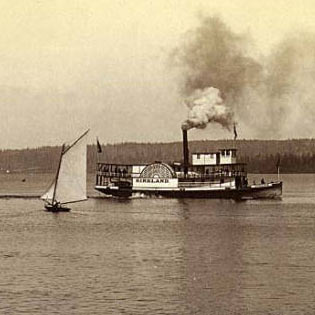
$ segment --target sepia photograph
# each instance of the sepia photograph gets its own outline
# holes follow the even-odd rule
[[[0,267],[0,315],[122,315],[160,314],[171,315],[315,315],[315,2],[311,0],[250,0],[0,0]]]

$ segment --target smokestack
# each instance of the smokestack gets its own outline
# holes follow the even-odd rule
[[[182,127],[183,141],[183,148],[184,166],[184,175],[186,179],[188,173],[189,159],[188,139],[187,136],[187,129],[183,128]]]

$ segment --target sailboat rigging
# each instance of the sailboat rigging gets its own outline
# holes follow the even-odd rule
[[[86,187],[86,161],[87,157],[86,146],[86,136],[89,131],[88,130],[67,147],[64,143],[61,150],[57,171],[55,178],[49,188],[40,198],[46,201],[45,206],[46,210],[54,212],[65,211],[70,211],[70,208],[63,205],[87,200]]]

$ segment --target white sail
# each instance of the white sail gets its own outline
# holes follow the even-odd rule
[[[53,181],[53,182],[48,189],[41,197],[41,199],[45,200],[49,202],[52,202],[53,196],[55,185],[55,181]]]
[[[61,155],[59,170],[57,174],[56,179],[45,193],[40,198],[49,202],[69,203],[88,199],[87,198],[86,192],[87,150],[87,145],[86,132],[77,140],[67,148],[64,149]]]
[[[74,202],[87,199],[86,190],[87,154],[87,142],[86,133],[78,140],[63,153],[62,156],[56,187],[55,195],[55,199],[57,202],[64,203]]]

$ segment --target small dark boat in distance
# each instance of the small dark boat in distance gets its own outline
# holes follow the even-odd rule
[[[145,165],[130,165],[99,163],[97,165],[96,183],[95,188],[98,191],[107,195],[126,198],[136,194],[141,194],[149,196],[160,196],[170,198],[219,198],[240,200],[264,198],[279,198],[282,194],[282,181],[271,182],[267,183],[263,181],[259,184],[249,185],[247,176],[246,163],[237,163],[237,151],[235,148],[218,150],[218,152],[202,152],[192,153],[190,164],[189,159],[189,153],[187,135],[187,130],[183,129],[183,163],[178,163],[168,164],[160,162],[156,162]]]
[[[86,163],[87,157],[86,140],[86,136],[89,130],[88,130],[83,134],[69,146],[62,145],[58,167],[55,178],[49,188],[40,198],[45,201],[45,209],[50,212],[67,212],[71,210],[66,204],[68,204],[87,200],[86,189]]]
[[[60,204],[61,203],[57,203],[51,204],[47,203],[46,205],[45,203],[45,209],[50,212],[69,212],[71,209],[68,207],[66,207]]]

